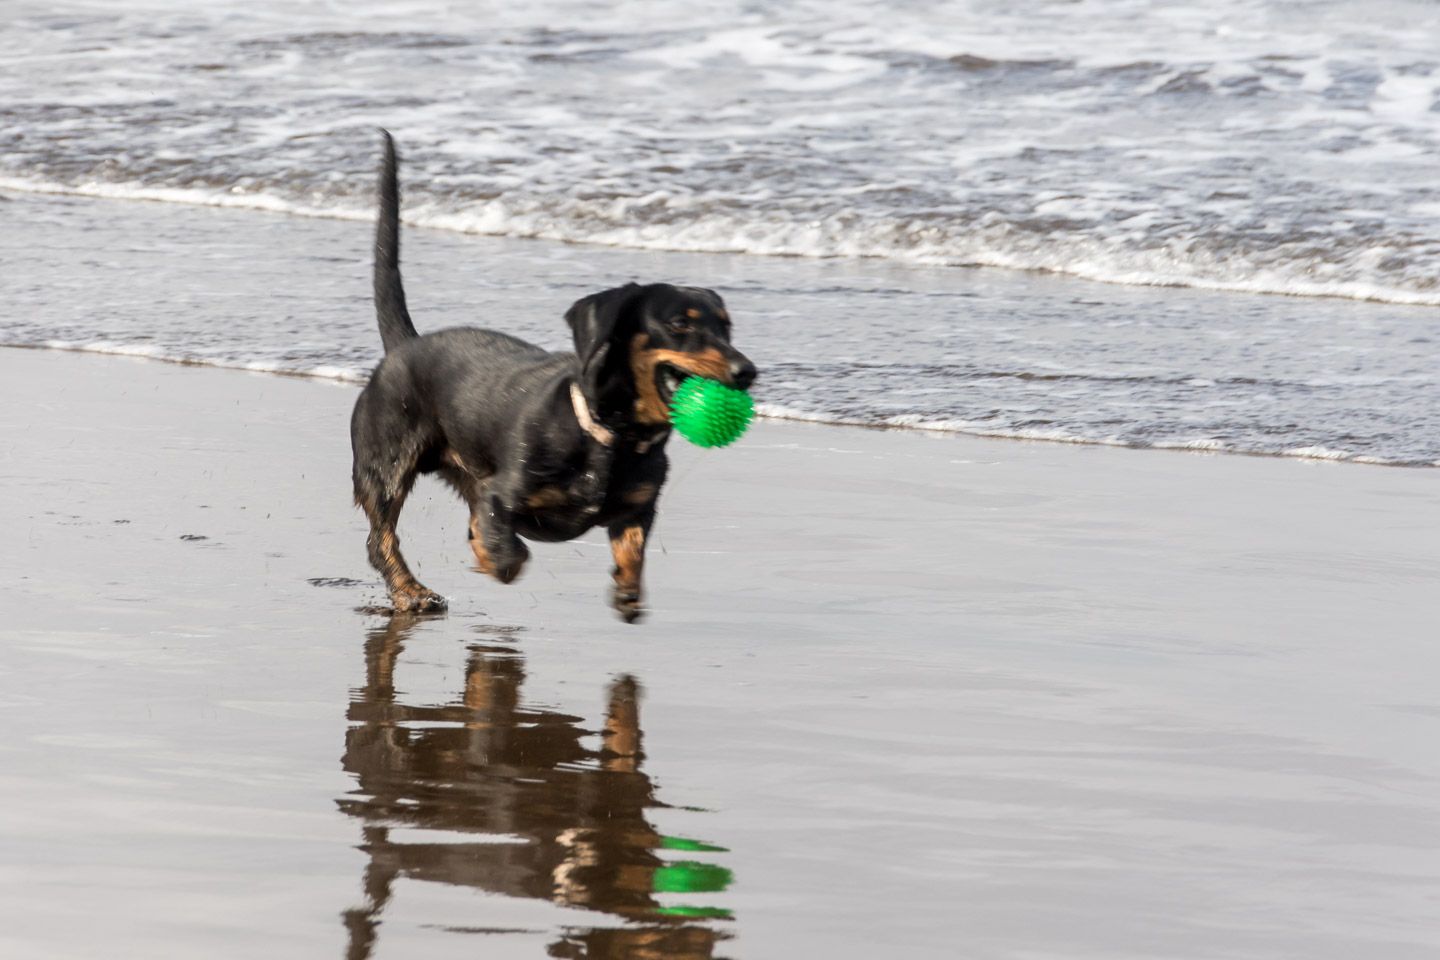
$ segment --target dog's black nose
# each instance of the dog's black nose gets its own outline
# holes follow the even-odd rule
[[[734,384],[741,389],[748,389],[757,377],[757,370],[753,363],[743,357],[730,361],[730,370]]]

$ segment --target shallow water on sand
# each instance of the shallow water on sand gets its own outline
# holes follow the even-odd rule
[[[397,667],[417,622],[413,617],[394,617],[371,631],[365,645],[366,683],[352,692],[342,765],[356,783],[338,806],[356,821],[365,855],[364,903],[344,913],[350,958],[371,954],[393,899],[409,895],[405,881],[418,881],[595,911],[627,926],[565,927],[546,948],[547,956],[633,956],[710,957],[727,937],[724,924],[695,922],[733,920],[723,895],[734,877],[724,864],[725,847],[698,839],[663,835],[652,821],[654,810],[666,807],[644,762],[639,683],[627,674],[607,683],[605,713],[590,720],[527,703],[525,658],[511,639],[517,628],[481,628],[498,634],[466,645],[464,671],[449,698],[416,699],[397,686]],[[504,933],[504,927],[489,930],[477,921],[449,927],[456,933]]]
[[[345,423],[354,388],[105,357],[0,350],[0,525],[13,536],[0,557],[0,799],[0,955],[41,959],[215,957],[850,957],[1281,958],[1429,960],[1440,947],[1432,900],[1440,884],[1440,775],[1433,746],[1433,574],[1440,559],[1440,497],[1426,472],[979,441],[765,422],[723,455],[680,448],[647,569],[654,615],[638,628],[616,623],[601,599],[610,561],[603,541],[539,546],[525,579],[504,590],[469,571],[463,507],[437,484],[420,485],[400,529],[419,576],[454,600],[449,615],[406,624],[357,610],[380,599],[348,492]]]

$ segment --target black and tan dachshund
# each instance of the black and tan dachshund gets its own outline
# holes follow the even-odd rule
[[[614,558],[612,605],[628,623],[640,618],[643,554],[667,468],[668,404],[683,378],[696,374],[747,389],[757,375],[753,364],[730,345],[731,322],[720,296],[706,289],[658,284],[621,286],[579,299],[566,313],[576,352],[552,353],[501,332],[465,327],[418,335],[407,310],[399,268],[399,194],[395,148],[387,132],[379,189],[379,216],[375,242],[374,293],[380,331],[386,354],[357,400],[351,424],[355,500],[370,520],[369,560],[383,575],[396,611],[441,610],[447,601],[415,580],[401,553],[395,525],[417,474],[436,473],[469,503],[469,540],[480,570],[507,584],[518,576],[530,554],[521,539],[565,542],[598,525],[607,527]]]

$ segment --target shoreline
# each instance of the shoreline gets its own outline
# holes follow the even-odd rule
[[[1136,451],[1190,454],[1204,456],[1234,456],[1413,470],[1440,469],[1440,463],[1398,462],[1328,451],[1320,452],[1291,451],[1269,452],[1168,444],[1137,445],[1122,442],[1079,438],[1017,436],[1001,432],[986,432],[919,425],[892,424],[812,418],[799,415],[767,413],[757,407],[756,420],[902,433],[910,433],[943,437],[948,436],[1011,442],[1103,447]],[[48,344],[0,344],[0,349],[30,350],[121,357],[195,368],[266,375],[352,386],[362,385],[368,379],[346,375],[212,362],[179,357],[156,356],[144,352],[143,348],[72,346]]]
[[[1440,768],[1433,753],[1434,583],[1440,564],[1440,489],[1415,471],[1317,470],[1275,459],[1118,456],[1089,448],[763,422],[721,453],[676,446],[648,564],[649,621],[626,627],[603,604],[610,560],[603,538],[537,545],[525,577],[504,589],[468,570],[464,507],[437,483],[421,481],[401,521],[401,538],[420,579],[453,599],[449,615],[405,623],[356,611],[384,595],[364,556],[364,522],[349,500],[346,418],[353,396],[301,380],[48,351],[0,351],[1,522],[13,545],[0,555],[0,719],[7,725],[0,843],[17,855],[0,869],[0,953],[55,960],[92,956],[99,936],[115,957],[310,957],[364,947],[372,955],[527,957],[630,937],[704,957],[869,956],[882,945],[911,957],[945,957],[961,942],[980,960],[1044,954],[1082,960],[1232,957],[1419,960],[1440,946],[1428,896],[1440,883]],[[584,872],[587,857],[622,856],[643,867],[648,894]],[[644,750],[633,770],[600,748],[632,727]],[[579,841],[608,821],[624,829],[589,847]],[[607,818],[575,799],[609,796]]]
[[[740,323],[736,342],[765,367],[754,395],[762,415],[938,432],[1157,449],[1193,449],[1432,467],[1440,458],[1430,426],[1434,387],[1425,352],[1411,312],[1377,305],[1302,303],[1188,290],[1108,287],[1073,279],[991,272],[912,268],[876,261],[775,262],[764,257],[652,253],[419,231],[405,234],[406,277],[421,330],[458,326],[494,327],[551,350],[570,346],[559,309],[583,294],[629,279],[665,278],[723,289]],[[18,196],[6,204],[16,225],[0,248],[19,278],[3,341],[13,345],[78,347],[243,368],[363,380],[380,356],[369,295],[370,228],[356,222],[274,217],[262,212],[90,199]],[[137,273],[151,279],[147,293],[126,286]]]

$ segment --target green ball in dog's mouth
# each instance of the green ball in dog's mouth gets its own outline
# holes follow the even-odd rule
[[[697,376],[686,378],[675,392],[670,403],[670,418],[673,426],[687,441],[704,448],[722,447],[731,444],[745,432],[754,416],[754,404],[748,393],[715,380]]]

